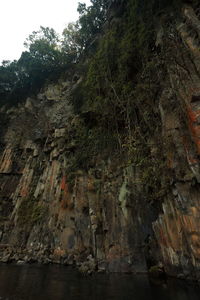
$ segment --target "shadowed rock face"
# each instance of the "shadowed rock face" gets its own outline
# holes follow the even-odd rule
[[[78,123],[78,117],[73,114],[70,105],[70,94],[73,84],[61,81],[57,84],[48,86],[34,99],[30,98],[18,107],[2,112],[8,120],[4,125],[1,135],[0,180],[0,209],[1,213],[0,226],[0,252],[2,261],[17,260],[65,263],[71,265],[74,261],[78,264],[84,263],[83,267],[87,269],[92,260],[92,268],[114,272],[145,272],[149,266],[157,264],[162,265],[167,273],[193,278],[200,278],[200,172],[199,166],[200,144],[200,54],[199,50],[200,22],[197,13],[190,7],[183,7],[181,19],[169,29],[163,30],[159,42],[165,55],[164,66],[167,72],[164,81],[160,82],[161,96],[156,100],[155,109],[160,111],[162,122],[160,136],[169,184],[160,202],[156,203],[149,200],[148,193],[141,178],[144,171],[138,166],[131,165],[125,166],[125,161],[114,156],[104,160],[99,153],[95,163],[88,172],[81,170],[77,171],[72,182],[69,167],[77,142],[74,142],[74,132]],[[152,165],[159,150],[152,139]]]
[[[163,141],[167,141],[168,147],[165,154],[168,162],[169,171],[172,175],[171,180],[171,189],[168,195],[164,200],[162,205],[163,211],[152,225],[161,251],[161,258],[167,272],[173,275],[180,273],[193,278],[199,277],[199,217],[200,193],[199,184],[200,180],[199,173],[200,133],[199,128],[200,96],[200,83],[199,70],[200,66],[199,37],[199,20],[197,15],[191,7],[184,7],[182,12],[183,16],[183,22],[177,25],[177,30],[172,33],[174,37],[171,42],[167,41],[168,47],[168,53],[171,57],[171,62],[168,66],[169,82],[160,99],[160,106],[162,115]]]

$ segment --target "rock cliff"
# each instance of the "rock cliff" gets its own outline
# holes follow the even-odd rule
[[[159,77],[159,91],[156,96],[153,111],[158,116],[158,127],[148,140],[150,154],[145,165],[127,161],[126,154],[120,155],[115,151],[106,156],[101,152],[94,155],[87,170],[81,167],[74,172],[70,167],[79,144],[77,135],[82,121],[79,115],[75,114],[71,104],[72,92],[80,83],[77,78],[68,80],[60,79],[57,83],[46,85],[36,97],[31,97],[16,107],[10,108],[1,107],[0,166],[0,255],[1,261],[24,260],[28,262],[38,261],[46,263],[50,262],[81,265],[86,271],[90,268],[101,271],[120,272],[144,272],[156,265],[161,266],[167,274],[195,279],[200,279],[200,115],[200,19],[197,11],[185,4],[181,11],[181,16],[166,26],[165,20],[158,25],[156,44],[157,50],[153,63]],[[154,191],[146,184],[153,179]]]

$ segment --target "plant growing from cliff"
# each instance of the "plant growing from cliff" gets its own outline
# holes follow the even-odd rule
[[[32,226],[38,222],[42,221],[45,217],[46,213],[46,209],[44,205],[40,203],[35,199],[31,198],[23,198],[21,203],[20,204],[17,212],[18,218],[18,224],[22,226]]]
[[[13,89],[13,87],[17,84],[18,80],[17,69],[18,71],[17,62],[15,61],[11,62],[9,61],[3,61],[1,66],[0,67],[0,105],[5,103],[6,101],[7,96],[12,93]]]
[[[37,93],[47,80],[56,80],[62,73],[71,68],[74,63],[78,61],[79,58],[90,44],[95,35],[101,31],[101,28],[106,19],[106,14],[109,2],[108,0],[92,0],[89,7],[83,4],[79,4],[78,9],[80,16],[78,22],[69,24],[63,31],[62,39],[60,39],[54,29],[47,27],[42,27],[37,31],[32,32],[26,40],[24,44],[27,48],[27,51],[24,51],[18,61],[10,62],[3,62],[0,68],[0,104],[7,104],[12,105],[24,100],[27,96]]]
[[[82,42],[82,38],[80,34],[78,21],[74,23],[69,23],[67,27],[63,30],[61,43],[61,47],[62,51],[68,55],[70,57],[71,61],[77,62],[77,61],[83,50]]]
[[[26,39],[25,44],[27,51],[24,51],[18,61],[3,63],[0,69],[0,100],[4,101],[4,103],[13,104],[23,100],[29,95],[37,93],[47,80],[56,80],[65,69],[72,63],[72,56],[60,48],[58,36],[52,28],[44,27],[40,27],[39,31],[35,31]]]
[[[141,3],[137,1],[130,0],[124,7],[121,17],[120,22],[116,21],[108,27],[106,32],[99,42],[97,50],[93,58],[90,60],[86,80],[81,84],[83,103],[77,103],[75,98],[74,102],[76,111],[89,115],[96,119],[98,126],[106,132],[106,131],[118,136],[118,141],[122,146],[124,137],[120,136],[124,127],[128,129],[130,136],[132,128],[136,125],[134,121],[136,114],[139,118],[139,106],[136,104],[134,91],[137,86],[140,74],[147,59],[152,33],[151,22],[147,23],[145,19],[145,14],[149,7],[144,2],[144,10],[143,15],[138,13]]]
[[[106,20],[107,12],[107,10],[109,6],[110,1],[108,0],[91,0],[91,4],[88,8],[85,3],[79,3],[78,8],[79,15],[80,15],[78,23],[80,28],[79,32],[81,37],[81,40],[82,48],[86,49],[85,48],[91,43],[93,38],[99,33],[101,32],[102,26]]]
[[[73,157],[73,172],[79,167],[87,169],[94,166],[94,157],[97,157],[100,151],[106,153],[105,159],[112,155],[120,157],[126,157],[128,166],[130,164],[135,167],[141,169],[141,182],[149,197],[149,201],[153,203],[161,199],[166,192],[167,188],[164,171],[166,166],[164,157],[160,156],[160,146],[156,136],[160,134],[161,123],[159,111],[156,108],[155,102],[160,92],[159,89],[162,74],[157,76],[156,68],[158,56],[156,52],[153,48],[155,43],[154,24],[155,15],[160,13],[170,4],[161,0],[156,8],[155,1],[144,1],[130,0],[123,2],[123,10],[118,14],[118,18],[114,18],[104,30],[104,35],[99,38],[97,47],[92,56],[88,62],[88,68],[84,79],[74,93],[72,102],[74,106],[74,110],[84,122],[82,124],[86,134],[78,137],[80,143],[77,147]],[[151,154],[153,140],[158,150],[158,158]],[[102,142],[106,139],[106,143]]]

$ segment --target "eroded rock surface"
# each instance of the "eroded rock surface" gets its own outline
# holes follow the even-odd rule
[[[94,158],[94,163],[87,172],[81,169],[71,175],[69,166],[77,146],[75,132],[79,123],[78,116],[74,115],[70,103],[70,92],[73,88],[73,83],[61,81],[48,86],[34,99],[28,98],[26,103],[2,112],[8,120],[4,125],[0,140],[1,146],[0,169],[0,209],[1,213],[0,228],[0,261],[7,262],[11,260],[31,262],[37,261],[45,263],[53,262],[67,264],[77,263],[84,272],[90,272],[87,266],[92,265],[92,270],[116,272],[145,272],[148,268],[157,264],[169,274],[200,279],[200,171],[199,166],[200,144],[200,35],[199,31],[200,23],[198,14],[190,6],[184,6],[182,12],[182,17],[158,37],[162,50],[157,59],[159,69],[165,67],[166,75],[160,87],[161,93],[155,104],[155,110],[159,111],[162,125],[159,132],[160,136],[151,136],[151,167],[157,173],[161,167],[168,176],[161,178],[162,191],[159,203],[149,197],[149,191],[143,181],[145,170],[114,155],[104,160],[100,154]],[[161,149],[162,153],[160,168],[156,162]],[[165,62],[161,61],[163,51],[165,55]]]

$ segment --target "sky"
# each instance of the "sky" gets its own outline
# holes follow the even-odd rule
[[[79,2],[83,2],[89,5],[91,0],[0,0],[0,9],[1,13],[0,20],[0,63],[3,60],[10,60],[19,59],[20,56],[24,48],[23,44],[25,40],[33,31],[37,31],[39,29],[40,25],[44,27],[50,27],[55,28],[56,32],[61,33],[68,23],[78,19],[77,7]]]

